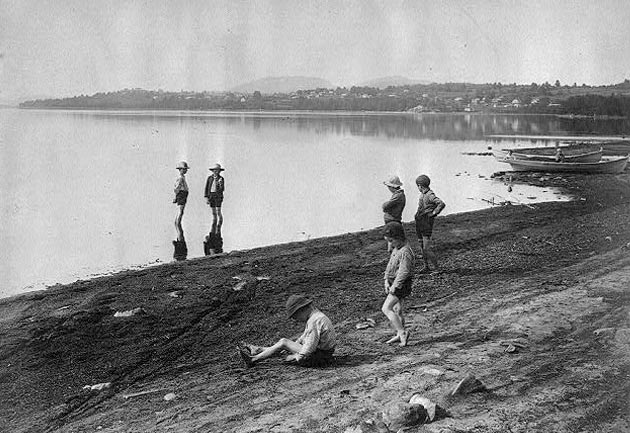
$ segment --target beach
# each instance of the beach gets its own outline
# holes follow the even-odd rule
[[[514,182],[559,188],[574,201],[502,206],[436,218],[433,242],[444,271],[437,275],[417,275],[406,308],[410,339],[407,348],[383,344],[393,334],[382,312],[382,279],[388,256],[381,228],[177,262],[77,282],[0,300],[0,431],[23,432],[313,432],[365,431],[387,406],[419,393],[442,406],[449,415],[406,431],[431,432],[565,432],[630,431],[630,291],[630,172],[617,175],[548,175],[514,174]],[[234,350],[239,340],[270,343],[283,336],[299,336],[302,326],[285,320],[284,303],[290,294],[305,294],[330,316],[338,331],[337,365],[325,368],[286,366],[279,357],[245,369]],[[457,383],[472,373],[485,386],[483,391],[454,397],[449,395]],[[415,249],[419,250],[411,222],[404,225]],[[373,319],[376,325],[357,329],[357,325]]]

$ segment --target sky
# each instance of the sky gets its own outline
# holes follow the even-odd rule
[[[0,101],[45,97],[61,97],[138,87],[146,89],[220,91],[263,77],[300,76],[324,78],[336,86],[352,86],[375,78],[398,75],[425,81],[486,83],[493,82],[528,84],[559,81],[564,84],[614,84],[630,77],[630,3],[625,0],[522,0],[403,1],[391,0],[263,0],[259,1],[217,0],[0,0]]]

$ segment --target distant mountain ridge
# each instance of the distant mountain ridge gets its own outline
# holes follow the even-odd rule
[[[324,79],[315,77],[293,76],[285,76],[281,77],[266,77],[247,83],[242,84],[229,89],[234,92],[241,92],[252,93],[259,90],[262,94],[285,93],[290,93],[299,90],[306,90],[320,88],[334,88],[335,86],[330,82]]]
[[[390,86],[402,86],[406,85],[427,84],[431,84],[431,81],[411,79],[407,77],[401,76],[388,76],[384,77],[377,78],[361,83],[360,86],[373,87],[383,89]]]

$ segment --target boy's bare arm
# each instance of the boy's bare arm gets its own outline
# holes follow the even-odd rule
[[[319,343],[320,336],[318,328],[313,328],[304,339],[303,344],[302,342],[302,347],[299,353],[295,355],[295,360],[299,362],[301,359],[310,355],[316,350]]]
[[[433,215],[436,216],[445,208],[445,204],[441,199],[436,196],[435,197],[434,202],[436,205],[436,206],[433,212]]]

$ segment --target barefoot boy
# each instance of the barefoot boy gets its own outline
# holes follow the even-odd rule
[[[406,346],[409,336],[409,332],[404,329],[403,300],[411,293],[412,285],[412,280],[415,262],[415,255],[405,236],[404,230],[402,224],[395,222],[390,222],[385,227],[383,235],[388,244],[388,248],[391,252],[390,258],[384,274],[384,286],[386,297],[382,307],[382,311],[390,321],[391,325],[396,331],[396,335],[386,342],[389,343],[399,342],[400,346]]]
[[[204,195],[212,212],[213,220],[210,233],[216,233],[221,234],[221,229],[223,221],[222,208],[222,204],[224,196],[225,184],[224,178],[220,173],[225,170],[218,162],[216,164],[208,169],[213,172],[207,179],[205,187],[205,191]]]
[[[286,312],[288,317],[307,324],[303,333],[296,341],[285,338],[281,338],[275,345],[268,347],[261,347],[249,344],[243,343],[238,348],[239,354],[247,367],[252,367],[258,362],[284,351],[291,353],[284,359],[289,362],[295,362],[300,365],[309,366],[316,366],[325,365],[333,361],[333,355],[336,344],[336,334],[332,323],[328,317],[313,305],[311,299],[298,295],[291,295],[286,302]]]
[[[424,263],[424,268],[419,272],[424,273],[430,272],[432,267],[434,271],[438,271],[438,265],[436,257],[431,248],[431,239],[434,222],[435,217],[444,209],[445,205],[443,201],[439,199],[429,187],[430,183],[429,177],[425,175],[421,175],[416,178],[416,183],[420,192],[418,209],[415,215],[416,231],[420,245],[422,256]]]
[[[189,191],[185,176],[189,168],[189,167],[186,161],[181,161],[176,168],[179,172],[179,176],[176,181],[174,189],[175,197],[173,201],[178,207],[177,215],[175,221],[175,225],[177,233],[177,241],[184,241],[184,236],[181,223]]]
[[[173,203],[177,205],[177,212],[175,220],[175,226],[177,233],[177,239],[172,242],[175,248],[174,257],[177,260],[182,260],[186,259],[188,250],[187,247],[182,226],[182,221],[189,191],[185,175],[189,169],[189,167],[186,161],[181,161],[176,168],[179,172],[179,176],[176,180],[174,190],[175,196]]]

